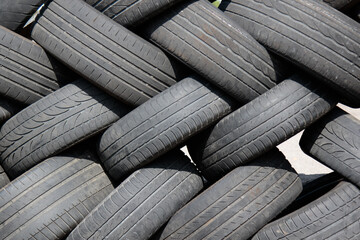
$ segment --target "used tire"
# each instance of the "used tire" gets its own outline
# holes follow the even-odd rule
[[[10,181],[7,175],[4,171],[2,167],[0,165],[0,189],[10,182]]]
[[[32,1],[26,0],[0,0],[0,25],[1,25],[9,29],[14,31],[18,30],[25,25],[26,22],[38,8],[45,0],[30,0]]]
[[[167,12],[151,20],[142,30],[147,38],[154,42],[218,87],[237,100],[242,103],[246,103],[263,93],[285,78],[280,73],[281,67],[260,44],[228,17],[205,0],[195,1],[194,0],[177,5]]]
[[[323,0],[323,2],[327,3],[329,5],[334,8],[338,9],[342,9],[347,7],[352,6],[359,2],[359,0]]]
[[[86,215],[114,189],[109,179],[103,171],[100,165],[89,160],[64,157],[54,157],[47,160],[28,171],[2,189],[0,191],[0,235],[2,239],[61,239],[67,236]]]
[[[305,70],[312,73],[329,86],[341,93],[343,97],[348,99],[347,104],[360,108],[360,28],[358,23],[324,3],[320,1],[308,0],[261,0],[257,1],[249,0],[225,0],[220,7],[228,16],[232,18],[254,37],[258,41],[273,51],[281,55],[301,67]]]
[[[79,80],[71,84],[69,84],[29,106],[9,120],[4,124],[0,132],[0,163],[8,174],[12,179],[16,177],[41,161],[60,152],[108,127],[111,124],[127,113],[130,109],[94,86],[84,80]]]
[[[232,101],[219,91],[205,83],[192,78],[186,78],[138,107],[115,123],[106,131],[101,138],[99,146],[99,154],[106,170],[115,179],[120,180],[142,166],[150,162],[166,152],[181,144],[198,131],[200,131],[232,111]]]
[[[174,4],[184,0],[157,0],[156,2],[145,0],[99,0],[86,0],[84,1],[91,5],[104,14],[125,27],[133,27],[139,25],[160,12],[164,11],[169,8],[173,6]]]
[[[56,90],[70,81],[74,80],[75,75],[50,56],[37,44],[32,41],[21,36],[5,28],[0,26],[0,94],[4,97],[10,98],[24,104],[30,104],[38,100]]]
[[[12,116],[18,112],[21,108],[21,106],[7,99],[3,98],[0,97],[0,128],[2,124],[3,123]]]
[[[216,179],[238,166],[243,164],[270,150],[279,144],[302,130],[314,122],[333,108],[336,103],[332,92],[328,91],[321,86],[312,81],[307,79],[307,76],[294,75],[254,100],[233,112],[218,122],[207,137],[188,145],[193,159],[198,165],[205,177],[209,179]]]
[[[148,239],[180,208],[200,191],[203,186],[202,180],[196,171],[195,166],[191,164],[189,159],[179,151],[165,156],[142,169],[136,171],[123,182],[106,198],[87,216],[69,236],[67,239],[102,239],[106,238],[113,239]]]
[[[269,224],[259,231],[252,239],[255,240],[293,239],[358,239],[360,232],[359,228],[360,220],[360,190],[353,185],[347,182],[340,182],[337,186],[326,194],[300,209],[276,221]]]
[[[303,151],[317,160],[326,165],[330,168],[339,173],[359,187],[360,187],[360,120],[357,119],[339,108],[335,108],[320,120],[305,130],[300,141],[300,145]]]
[[[169,59],[161,50],[147,42],[99,12],[89,5],[81,0],[54,0],[48,4],[35,23],[31,35],[35,41],[56,57],[89,81],[126,103],[138,106],[176,82],[176,77],[179,73],[180,67],[177,63]]]
[[[295,172],[282,154],[278,151],[274,151],[270,154],[264,155],[250,165],[236,168],[207,189],[177,212],[166,225],[161,234],[160,239],[214,239],[218,240],[223,239],[247,239],[253,235],[280,212],[300,194],[302,187],[301,181]]]

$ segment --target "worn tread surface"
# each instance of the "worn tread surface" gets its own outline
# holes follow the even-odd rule
[[[211,82],[242,103],[250,101],[274,86],[284,78],[281,71],[282,67],[279,62],[271,57],[267,50],[229,18],[205,0],[200,0],[181,3],[153,19],[144,28],[145,36],[154,42]]]
[[[201,178],[196,171],[195,166],[191,164],[189,159],[178,150],[178,152],[166,155],[145,167],[135,172],[124,181],[107,197],[86,217],[70,235],[67,239],[102,239],[106,238],[113,239],[147,239],[153,234],[179,209],[202,189],[203,185]]]
[[[115,123],[102,135],[99,146],[99,152],[100,158],[109,174],[116,179],[124,178],[135,170],[182,143],[194,134],[220,119],[231,111],[234,103],[226,96],[205,82],[201,82],[193,78],[186,78],[138,107]]]
[[[355,184],[360,188],[360,120],[352,116],[339,108],[335,108],[313,125],[305,130],[300,141],[300,145],[303,151],[335,171],[336,171]]]
[[[15,31],[21,28],[32,15],[45,0],[30,0],[32,1],[26,0],[0,0],[0,25],[1,25],[11,30]]]
[[[267,225],[256,234],[252,240],[295,239],[358,239],[360,234],[360,230],[359,226],[360,222],[360,190],[355,186],[347,182],[340,182],[337,186],[326,194],[311,203],[296,211],[278,220]]]
[[[104,14],[120,24],[126,27],[133,27],[138,25],[153,17],[163,11],[170,7],[176,3],[183,0],[155,0],[157,1],[149,0],[86,0],[84,1],[91,5]]]
[[[360,108],[360,28],[358,23],[324,3],[320,1],[306,0],[255,0],[225,0],[220,7],[225,13],[239,24],[257,40],[265,46],[302,67],[306,70],[318,76],[320,80],[332,87],[348,99],[349,104]]]
[[[30,104],[38,100],[56,90],[67,83],[74,80],[75,75],[50,56],[37,44],[1,26],[0,27],[0,94],[5,97],[10,98],[25,104]]]
[[[80,223],[83,218],[114,189],[110,181],[99,164],[89,160],[64,157],[54,157],[46,160],[22,175],[0,190],[0,235],[2,239],[62,239],[74,229],[76,225]]]
[[[333,93],[312,81],[306,76],[295,75],[281,83],[264,94],[225,117],[217,123],[207,138],[199,140],[198,144],[189,144],[189,150],[192,154],[193,160],[198,164],[206,178],[216,178],[225,174],[232,169],[249,161],[273,148],[277,145],[299,132],[314,122],[329,111],[335,106],[336,102],[333,98]],[[199,147],[199,142],[203,142],[202,146]]]
[[[91,84],[84,80],[79,80],[71,84],[69,84],[24,109],[4,124],[0,132],[0,161],[5,170],[11,178],[18,176],[39,162],[99,132],[107,127],[129,111],[129,107],[126,106],[95,87]]]
[[[123,101],[132,105],[139,105],[165,89],[176,82],[176,78],[181,69],[177,62],[171,60],[159,49],[136,35],[102,14],[86,3],[80,0],[55,0],[50,2],[35,23],[31,34],[32,38],[48,51],[85,78],[104,90]]]
[[[161,234],[160,239],[192,239],[196,240],[201,239],[248,239],[274,217],[297,197],[301,191],[302,187],[301,181],[283,155],[279,151],[275,151],[270,154],[261,157],[255,162],[250,165],[237,168],[232,171],[207,189],[177,212],[170,220]]]
[[[7,175],[1,166],[0,167],[0,189],[10,182],[10,181]]]

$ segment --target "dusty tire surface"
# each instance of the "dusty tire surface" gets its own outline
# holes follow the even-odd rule
[[[10,181],[7,175],[1,166],[0,167],[0,189],[10,182]]]
[[[267,50],[229,18],[205,0],[200,0],[181,3],[173,7],[165,13],[158,16],[150,21],[142,30],[145,34],[145,36],[184,63],[206,79],[240,102],[246,103],[268,90],[279,82],[285,78],[282,75],[280,63],[269,54]]]
[[[228,97],[205,82],[192,78],[186,78],[166,90],[135,109],[115,123],[102,135],[99,146],[99,155],[103,164],[107,171],[113,178],[118,180],[125,177],[135,170],[157,158],[159,156],[181,144],[197,132],[205,128],[220,119],[227,114],[231,112],[233,102]]]
[[[277,149],[271,153],[261,157],[255,162],[247,166],[236,168],[203,192],[187,204],[174,215],[166,225],[159,239],[248,239],[273,218],[299,195],[302,189],[301,181],[289,163]]]
[[[260,155],[265,153],[284,141],[302,130],[314,122],[333,108],[337,102],[333,97],[332,92],[328,91],[321,86],[303,76],[295,75],[293,77],[286,80],[254,100],[233,112],[219,121],[211,131],[207,137],[200,140],[193,146],[189,144],[189,150],[192,154],[193,159],[197,164],[206,178],[213,179],[222,176],[232,169],[248,162]]]
[[[272,51],[276,52],[301,67],[305,70],[314,74],[321,80],[343,95],[352,106],[360,107],[360,27],[358,23],[324,3],[319,1],[307,0],[288,0],[284,1],[274,0],[267,1],[263,0],[258,1],[246,0],[225,0],[220,7],[230,17],[246,30],[257,40]]]
[[[360,223],[360,190],[355,186],[347,182],[340,182],[337,186],[326,194],[300,209],[278,220],[267,225],[256,234],[252,239],[257,240],[282,239],[358,239],[360,232],[358,227]]]
[[[126,106],[97,88],[91,84],[84,80],[79,80],[71,84],[69,84],[29,106],[17,114],[3,125],[0,132],[0,163],[8,174],[12,179],[29,169],[36,164],[45,159],[56,154],[97,133],[106,128],[111,124],[130,111],[130,107]]]
[[[166,155],[145,167],[136,171],[125,180],[86,217],[70,235],[67,239],[102,239],[106,237],[110,239],[148,239],[152,235],[180,208],[202,189],[203,185],[201,177],[198,174],[194,165],[189,162],[191,161],[178,150]]]
[[[132,27],[137,26],[142,23],[148,20],[161,12],[171,7],[176,3],[183,0],[157,0],[156,2],[145,0],[115,0],[117,1],[109,0],[84,0],[88,3],[107,16],[125,27]]]
[[[12,99],[24,104],[30,104],[38,100],[56,90],[67,83],[73,81],[75,76],[72,72],[63,66],[48,54],[37,44],[28,39],[19,35],[18,34],[0,26],[0,94],[4,97]]]
[[[2,0],[0,3],[0,25],[1,25],[13,31],[18,30],[24,26],[27,21],[37,9],[45,0],[30,0],[32,1],[26,0]]]
[[[341,174],[350,181],[359,187],[360,187],[360,120],[352,116],[339,108],[335,108],[317,122],[305,130],[300,141],[300,145],[303,151],[335,171]]]
[[[99,164],[89,160],[64,157],[53,157],[36,166],[13,181],[4,188],[0,190],[0,209],[1,213],[0,218],[0,234],[3,239],[29,239],[34,238],[61,239],[71,232],[91,210],[109,194],[114,189],[110,181]]]
[[[97,86],[126,103],[134,106],[139,105],[165,89],[176,82],[176,77],[181,66],[171,60],[159,49],[136,35],[102,14],[86,3],[81,0],[55,0],[50,2],[35,22],[31,35],[34,40],[70,68]]]

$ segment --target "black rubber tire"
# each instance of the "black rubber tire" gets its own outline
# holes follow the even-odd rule
[[[352,116],[339,108],[335,108],[320,120],[305,130],[300,141],[300,146],[304,152],[342,175],[360,188],[360,120]]]
[[[89,160],[64,157],[54,157],[47,160],[33,168],[0,190],[0,236],[4,239],[62,239],[68,235],[97,204],[101,202],[114,188],[108,178],[99,164]]]
[[[196,240],[201,239],[248,239],[272,219],[297,197],[300,193],[302,189],[301,181],[289,163],[279,151],[272,151],[274,152],[261,157],[251,165],[237,168],[233,170],[186,205],[175,214],[167,224],[159,239],[192,239]]]
[[[8,99],[0,97],[0,127],[4,122],[23,108],[23,106],[12,101]]]
[[[336,9],[341,9],[339,10],[346,8],[350,6],[352,6],[359,2],[359,0],[323,0],[323,2],[327,3],[327,4]]]
[[[10,181],[7,175],[1,166],[0,167],[0,189],[10,182]]]
[[[340,182],[337,186],[326,194],[311,203],[296,211],[276,221],[269,224],[259,231],[252,239],[255,240],[293,239],[359,239],[360,233],[359,227],[360,221],[360,190],[349,182]]]
[[[4,97],[10,98],[25,104],[30,104],[38,100],[56,90],[67,83],[73,80],[75,74],[63,66],[49,55],[37,44],[32,41],[21,36],[5,28],[0,26],[0,94]]]
[[[339,174],[335,172],[331,172],[333,173],[326,174],[318,178],[303,185],[303,190],[299,196],[283,211],[279,214],[277,218],[280,218],[293,212],[308,204],[322,196],[328,192],[332,189],[339,183],[345,179]]]
[[[285,78],[280,73],[275,71],[281,68],[277,61],[273,61],[267,50],[229,18],[205,0],[193,1],[182,3],[163,14],[150,21],[142,30],[147,38],[154,42],[211,82],[242,103],[246,103],[255,98],[269,89]]]
[[[203,188],[203,183],[194,166],[184,154],[178,151],[164,156],[146,167],[135,172],[124,181],[89,214],[68,237],[69,240],[88,239],[101,239],[105,238],[114,239],[148,239],[179,209],[183,206],[199,192]]]
[[[176,77],[181,66],[167,57],[160,49],[147,42],[99,12],[89,5],[81,0],[52,0],[41,14],[34,25],[31,35],[35,41],[56,57],[85,78],[106,91],[110,94],[131,105],[139,105],[176,82]]]
[[[227,114],[230,113],[233,107],[230,99],[216,89],[211,87],[208,83],[198,81],[194,78],[186,78],[143,104],[122,118],[107,129],[101,138],[99,146],[99,156],[106,170],[113,178],[118,180],[127,176],[132,172],[150,162],[166,152],[180,145],[197,132],[209,126]]]
[[[26,22],[40,6],[45,0],[30,0],[32,1],[26,0],[0,0],[0,25],[1,25],[9,29],[14,31],[18,30],[24,26]]]
[[[221,9],[225,10],[226,14],[237,22],[257,40],[265,46],[293,62],[307,71],[315,75],[326,84],[342,94],[343,97],[348,99],[347,104],[360,108],[360,25],[337,10],[320,1],[308,0],[262,0],[258,1],[248,0],[224,0]]]
[[[200,140],[195,144],[188,144],[191,155],[201,170],[203,175],[208,179],[217,179],[236,167],[248,162],[260,155],[265,153],[284,141],[302,130],[314,122],[329,111],[335,106],[336,102],[333,98],[333,93],[312,81],[306,76],[295,75],[281,83],[264,94],[230,114],[217,123],[208,137]]]
[[[184,0],[158,0],[155,2],[147,0],[86,0],[84,1],[91,5],[104,14],[125,27],[134,27],[144,22],[153,17],[159,13],[173,6],[174,4]]]
[[[6,122],[1,129],[0,134],[0,163],[3,167],[11,179],[16,177],[41,161],[60,152],[85,139],[101,131],[131,110],[128,107],[103,92],[91,84],[84,80],[79,80],[71,84],[69,84],[29,106]]]

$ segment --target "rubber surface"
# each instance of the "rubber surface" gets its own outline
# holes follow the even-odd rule
[[[21,105],[17,104],[10,100],[5,98],[0,97],[0,128],[2,124],[3,123],[8,119],[19,111],[22,107]]]
[[[10,182],[10,181],[7,175],[4,171],[2,167],[0,165],[0,189]]]
[[[147,239],[159,229],[170,217],[196,194],[200,191],[203,186],[202,180],[196,171],[195,166],[191,164],[189,159],[178,150],[178,152],[166,155],[146,167],[135,172],[124,181],[86,217],[70,235],[67,239],[102,239],[106,238],[113,239]]]
[[[38,100],[56,90],[67,83],[74,80],[75,75],[50,56],[37,44],[5,28],[0,26],[0,94],[4,97],[10,98],[25,104],[30,104]]]
[[[55,0],[50,2],[35,23],[31,34],[32,38],[69,67],[99,87],[126,103],[133,105],[139,105],[165,89],[176,82],[176,78],[182,71],[177,63],[169,59],[161,50],[147,42],[99,12],[89,5],[81,0]]]
[[[354,6],[356,4],[360,2],[359,0],[323,0],[323,2],[327,3],[329,5],[334,8],[338,9],[342,9],[350,6]]]
[[[257,40],[265,46],[288,59],[292,62],[300,66],[305,70],[312,73],[325,83],[343,95],[343,97],[348,99],[347,104],[360,108],[360,27],[358,23],[331,7],[321,1],[307,0],[261,0],[257,1],[249,0],[225,0],[220,7],[225,13],[239,24]]]
[[[318,199],[298,210],[278,220],[267,225],[255,235],[252,239],[256,240],[291,239],[359,239],[360,233],[359,225],[360,223],[360,190],[353,185],[347,182],[341,182],[333,189]]]
[[[0,132],[0,162],[9,176],[13,179],[33,166],[43,160],[60,152],[108,127],[111,124],[131,110],[128,107],[103,92],[84,80],[79,80],[62,88],[31,105],[6,122],[3,126]]]
[[[300,145],[303,151],[342,175],[360,188],[360,120],[352,116],[339,108],[335,108],[320,120],[305,130],[300,141]]]
[[[147,0],[86,0],[84,1],[91,5],[104,14],[120,24],[126,27],[133,27],[138,25],[148,20],[163,11],[165,11],[176,3],[183,0],[157,0],[156,2]]]
[[[27,21],[38,8],[45,0],[30,0],[32,1],[26,0],[0,0],[0,25],[1,25],[13,31],[18,30],[24,26]]]
[[[120,179],[125,177],[137,169],[152,161],[162,154],[185,142],[188,138],[220,119],[227,114],[231,112],[233,102],[223,94],[203,81],[201,82],[193,78],[186,78],[138,107],[115,123],[106,131],[101,138],[99,146],[99,155],[104,166],[108,173],[115,179]]]
[[[283,155],[279,151],[275,151],[270,154],[261,157],[251,165],[237,168],[218,181],[182,208],[170,219],[162,233],[160,239],[247,239],[254,234],[296,198],[302,189],[301,181]]]
[[[213,179],[223,175],[238,166],[245,164],[260,155],[265,153],[284,141],[310,125],[333,108],[337,101],[333,99],[333,93],[328,91],[321,86],[317,84],[306,76],[295,75],[281,83],[264,94],[225,117],[215,125],[208,137],[202,137],[197,144],[189,145],[189,150],[193,159],[198,165],[205,177],[209,179]]]
[[[33,168],[0,190],[0,236],[4,239],[62,239],[67,236],[76,225],[100,202],[114,189],[108,178],[103,171],[100,165],[89,160],[63,157],[54,157],[47,160]]]
[[[148,38],[177,58],[213,84],[220,88],[240,102],[246,103],[263,93],[284,79],[280,70],[281,66],[260,44],[228,17],[205,0],[192,1],[179,4],[149,22],[142,30]]]

